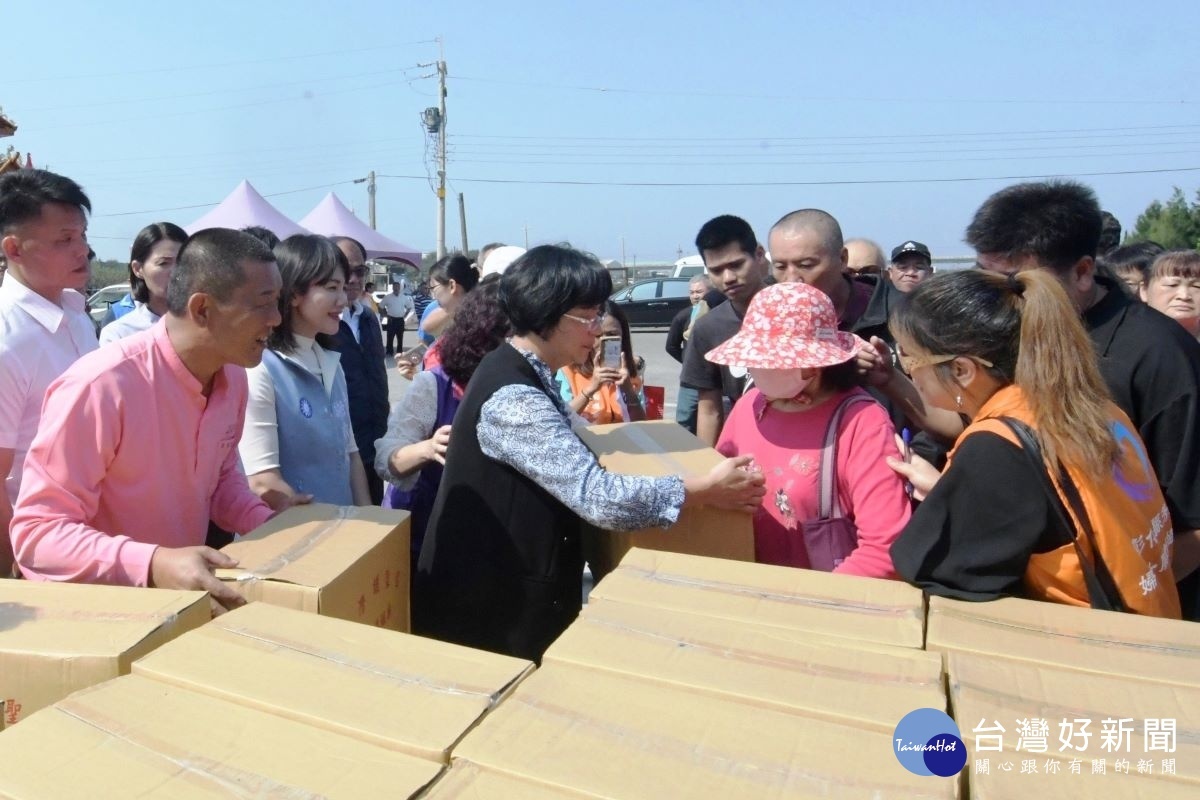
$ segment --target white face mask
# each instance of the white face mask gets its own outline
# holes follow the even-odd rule
[[[771,400],[789,400],[799,396],[811,381],[812,377],[802,377],[800,369],[763,369],[749,368],[748,372],[761,393]]]

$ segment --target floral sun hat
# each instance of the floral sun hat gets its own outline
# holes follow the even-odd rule
[[[777,370],[830,367],[853,359],[865,342],[854,334],[838,331],[836,314],[831,300],[820,290],[803,283],[774,284],[761,290],[752,299],[739,332],[724,343],[708,352],[705,357],[713,363],[756,369],[773,369]]]

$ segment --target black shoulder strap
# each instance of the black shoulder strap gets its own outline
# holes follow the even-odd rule
[[[1011,417],[998,418],[1011,429],[1016,436],[1024,453],[1040,480],[1061,529],[1067,533],[1071,539],[1083,572],[1091,606],[1098,609],[1124,612],[1128,610],[1103,559],[1096,542],[1093,529],[1077,488],[1062,464],[1057,463],[1059,483],[1088,541],[1095,563],[1083,551],[1080,545],[1076,527],[1072,522],[1052,481],[1037,438],[1032,429],[1024,423]]]

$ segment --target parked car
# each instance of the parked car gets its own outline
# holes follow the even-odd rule
[[[89,296],[87,300],[87,310],[98,333],[109,310],[110,305],[118,301],[131,292],[131,286],[127,283],[106,286]]]
[[[611,300],[619,305],[628,317],[631,327],[667,327],[680,310],[689,306],[689,278],[658,278],[637,282],[613,294]]]

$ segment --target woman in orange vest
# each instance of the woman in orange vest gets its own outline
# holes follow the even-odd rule
[[[606,300],[601,316],[603,320],[600,337],[589,358],[579,365],[569,365],[559,370],[557,377],[563,402],[590,424],[604,424],[645,420],[646,414],[642,389],[642,381],[633,352],[630,326],[621,306]],[[620,339],[622,367],[617,368],[605,367],[601,361],[601,343],[605,339]]]
[[[1009,276],[971,270],[936,276],[920,284],[892,314],[890,321],[901,368],[910,375],[924,403],[958,412],[968,421],[942,474],[918,458],[888,463],[910,481],[922,503],[890,550],[898,575],[931,593],[970,601],[1015,596],[1178,619],[1180,611],[1171,565],[1173,537],[1170,516],[1135,426],[1111,401],[1098,370],[1093,347],[1062,285],[1048,272],[1031,271]]]

